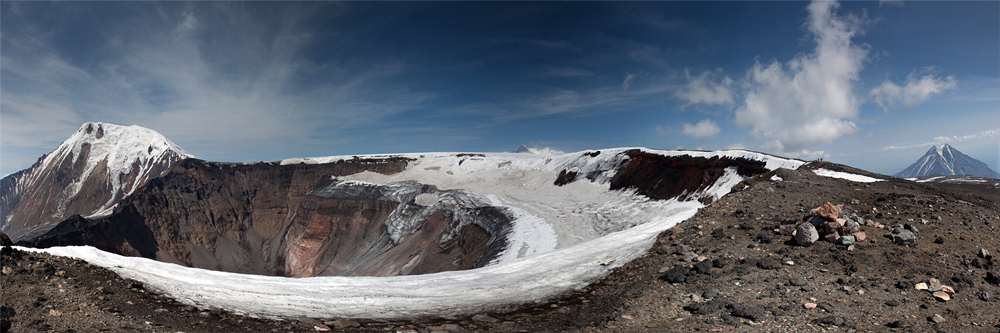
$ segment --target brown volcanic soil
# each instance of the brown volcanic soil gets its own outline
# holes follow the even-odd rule
[[[747,188],[728,195],[661,236],[650,253],[618,269],[608,277],[558,301],[510,313],[427,323],[367,323],[346,330],[364,332],[407,331],[614,332],[796,332],[801,331],[1000,332],[1000,287],[986,278],[988,273],[1000,275],[998,260],[976,257],[980,246],[996,255],[1000,249],[996,227],[1000,222],[1000,190],[989,184],[931,184],[910,182],[825,163],[810,166],[867,174],[887,181],[866,184],[816,176],[808,171],[778,170],[784,181],[771,181],[772,172],[746,181]],[[180,332],[310,332],[326,318],[274,321],[190,308],[147,292],[105,270],[75,260],[28,253],[11,256],[3,256],[2,301],[4,320],[11,322],[11,332],[53,331],[58,332]],[[912,247],[899,246],[882,236],[889,231],[867,225],[862,227],[869,237],[851,249],[821,240],[810,247],[801,247],[775,231],[778,225],[801,221],[811,209],[827,202],[844,203],[864,219],[885,225],[912,224],[920,230],[920,237]],[[683,283],[669,283],[660,279],[669,268],[695,266],[674,253],[682,244],[723,267],[699,267],[708,274],[690,273]],[[927,291],[914,290],[912,284],[936,278],[957,290],[949,302],[938,301]],[[819,305],[812,310],[802,307],[807,301]],[[940,315],[944,323],[930,321],[933,315]],[[795,265],[781,264],[788,259]]]

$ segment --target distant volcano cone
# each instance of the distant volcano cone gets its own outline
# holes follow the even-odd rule
[[[932,147],[921,158],[904,170],[894,175],[895,177],[912,178],[934,175],[941,175],[945,176],[954,175],[966,175],[979,177],[996,178],[998,177],[997,173],[988,167],[985,163],[964,154],[947,144],[940,147]]]

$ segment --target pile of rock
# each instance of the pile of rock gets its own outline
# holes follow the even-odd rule
[[[810,246],[822,237],[828,241],[843,245],[850,245],[866,239],[866,235],[859,227],[865,222],[861,217],[853,216],[845,209],[843,204],[835,205],[827,202],[822,206],[811,210],[811,214],[805,217],[803,222],[797,226],[787,225],[779,225],[779,232],[786,235],[790,234],[794,236],[796,243],[802,246]]]
[[[932,295],[938,300],[943,302],[951,300],[951,296],[955,294],[955,290],[951,286],[943,285],[938,279],[932,278],[925,282],[918,283],[914,285],[914,289],[919,290],[924,290],[932,293]]]

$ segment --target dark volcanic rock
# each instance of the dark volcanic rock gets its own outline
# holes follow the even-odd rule
[[[711,274],[713,266],[713,265],[712,261],[706,260],[705,260],[694,265],[693,267],[696,272],[702,274],[707,274],[705,275]]]
[[[660,279],[671,283],[681,283],[685,282],[687,274],[691,271],[686,267],[678,265],[668,271],[660,277]]]
[[[753,307],[747,307],[741,304],[734,303],[727,306],[731,311],[732,316],[744,318],[749,319],[755,321],[759,321],[764,318],[765,314],[763,310],[759,308]]]
[[[695,303],[684,306],[683,309],[693,314],[700,315],[711,314],[720,311],[725,305],[720,301],[714,299],[706,302]]]
[[[744,159],[724,159],[716,157],[710,158],[683,156],[670,157],[647,153],[637,149],[625,152],[629,158],[626,166],[611,179],[610,190],[619,190],[629,188],[633,188],[640,194],[656,199],[678,198],[683,201],[687,196],[709,187],[724,174],[726,168],[737,167],[737,173],[744,176],[752,176],[768,172],[763,162]]]
[[[837,316],[827,316],[829,317],[820,318],[813,321],[818,324],[825,325],[845,327],[852,327],[851,323],[847,320],[841,317]]]
[[[764,269],[772,270],[773,269],[777,269],[781,267],[781,263],[779,261],[772,258],[762,258],[756,262],[756,264],[759,268]]]

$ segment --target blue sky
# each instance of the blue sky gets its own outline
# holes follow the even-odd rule
[[[821,158],[881,173],[894,174],[915,161],[932,145],[947,143],[997,170],[1000,163],[1000,2],[697,2],[22,2],[0,2],[0,175],[25,169],[87,121],[144,126],[158,131],[199,158],[220,161],[248,161],[331,155],[441,151],[501,152],[521,146],[567,152],[624,146],[695,149],[743,148],[805,159]]]

